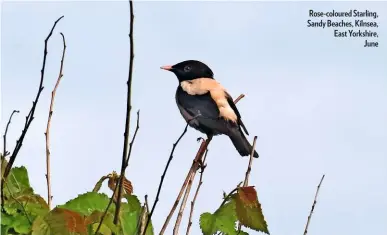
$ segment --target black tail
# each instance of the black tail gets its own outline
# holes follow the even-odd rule
[[[229,136],[235,147],[241,156],[250,156],[252,149],[252,147],[248,141],[243,133],[242,133],[240,129],[233,131]],[[253,157],[258,158],[259,156],[257,152],[255,150],[254,153]]]

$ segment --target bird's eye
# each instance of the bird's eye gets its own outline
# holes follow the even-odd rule
[[[191,70],[191,66],[188,65],[184,67],[184,71],[187,72]]]

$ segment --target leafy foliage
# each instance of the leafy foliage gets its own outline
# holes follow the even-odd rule
[[[60,208],[56,208],[51,211],[44,217],[38,217],[34,222],[32,230],[32,235],[51,234],[73,234],[86,235],[87,233],[85,218],[78,213],[67,209]]]
[[[202,214],[200,217],[200,226],[204,235],[211,235],[220,232],[223,234],[232,235],[237,234],[242,235],[246,235],[249,233],[242,231],[238,231],[236,227],[236,222],[239,221],[241,225],[248,227],[257,231],[260,231],[269,234],[266,222],[264,219],[260,205],[258,201],[257,194],[253,186],[246,187],[238,187],[237,192],[229,195],[225,195],[224,203],[212,214],[207,212]]]
[[[113,202],[107,212],[106,209],[110,199],[106,194],[95,192],[100,189],[104,180],[99,181],[93,191],[82,194],[62,205],[60,205],[50,211],[46,202],[40,195],[35,194],[29,183],[28,173],[26,167],[13,167],[4,187],[4,210],[1,215],[1,234],[21,234],[44,235],[56,234],[65,235],[80,235],[95,234],[103,216],[104,218],[98,233],[104,235],[110,235],[113,233],[123,235],[131,235],[136,233],[144,223],[141,219],[142,217],[146,218],[147,214],[137,197],[128,193],[132,193],[133,188],[131,182],[126,179],[124,184],[126,193],[124,196],[127,202],[122,202],[118,225],[113,224],[115,206]],[[154,235],[151,220],[145,235]]]
[[[78,196],[78,197],[69,201],[63,205],[57,207],[71,210],[76,211],[81,214],[87,216],[91,214],[95,211],[97,211],[104,212],[109,202],[109,197],[105,194],[93,192],[87,192],[87,193],[79,195]],[[114,212],[114,207],[113,210]]]
[[[30,185],[27,170],[24,166],[20,167],[16,167],[12,168],[4,186],[4,210],[1,214],[2,219],[1,222],[2,231],[6,234],[11,230],[17,234],[26,234],[31,231],[32,221],[38,216],[46,214],[49,211],[47,203],[39,195],[35,194]]]
[[[208,213],[203,213],[200,217],[200,226],[204,235],[211,235],[219,231],[225,234],[232,235],[237,234],[237,231],[235,227],[237,219],[235,213],[235,204],[234,200],[230,200],[230,201],[221,206],[214,214]]]

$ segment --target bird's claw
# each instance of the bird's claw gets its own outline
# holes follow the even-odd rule
[[[204,141],[206,140],[202,137],[198,137],[197,140],[198,143],[200,140]]]
[[[207,166],[207,164],[204,164],[203,160],[200,159],[198,162],[198,169],[200,169],[199,173],[203,173],[204,170]]]

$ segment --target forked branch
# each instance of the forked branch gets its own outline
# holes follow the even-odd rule
[[[61,16],[61,17],[57,19],[51,29],[51,30],[45,40],[44,54],[43,59],[40,82],[37,93],[35,99],[32,104],[32,106],[27,116],[26,117],[25,124],[21,134],[19,138],[16,142],[16,145],[14,149],[7,165],[4,171],[4,175],[2,179],[2,185],[1,189],[3,193],[4,185],[5,181],[6,183],[6,178],[7,178],[19,152],[22,146],[24,139],[31,124],[34,118],[34,116],[35,110],[41,94],[44,88],[43,86],[45,70],[47,54],[48,54],[47,48],[48,42],[57,24],[64,16]]]

